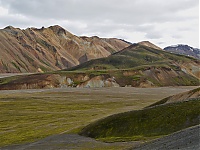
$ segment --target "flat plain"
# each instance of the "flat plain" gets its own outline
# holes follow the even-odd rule
[[[52,135],[72,134],[76,134],[85,126],[92,122],[110,115],[122,112],[141,109],[166,97],[196,88],[196,87],[186,86],[188,87],[170,87],[148,88],[135,88],[131,87],[119,88],[71,88],[27,90],[12,90],[0,91],[0,147],[16,144],[28,143],[38,141]],[[111,145],[104,145],[105,149],[115,149],[116,146],[121,149],[131,145],[121,143],[123,144]],[[90,144],[85,143],[83,148],[87,149]],[[98,143],[96,149],[100,148],[102,145]],[[95,146],[95,142],[93,142],[91,146]]]

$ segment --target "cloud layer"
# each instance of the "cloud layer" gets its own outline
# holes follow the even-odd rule
[[[113,37],[122,38],[132,42],[138,42],[144,40],[149,40],[163,47],[168,45],[180,43],[187,44],[198,48],[199,14],[198,12],[199,8],[198,0],[122,0],[103,0],[99,1],[95,0],[30,0],[32,1],[24,0],[0,0],[0,27],[3,28],[9,25],[22,28],[33,27],[40,27],[45,26],[47,27],[51,25],[58,24],[64,27],[64,28],[77,35],[85,35],[89,36],[96,35],[103,37]]]

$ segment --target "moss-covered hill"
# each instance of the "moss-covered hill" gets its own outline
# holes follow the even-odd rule
[[[200,66],[200,61],[186,56],[175,54],[169,53],[159,49],[157,49],[143,45],[139,43],[138,44],[134,44],[128,47],[123,50],[111,55],[108,57],[89,61],[85,63],[69,69],[67,69],[71,71],[76,70],[102,70],[121,69],[125,69],[132,68],[140,66],[148,65],[149,66],[165,66],[170,68],[175,71],[180,70],[193,75],[198,76],[199,70],[200,69],[196,69]]]
[[[150,138],[154,138],[160,136],[167,135],[171,133],[175,132],[188,127],[199,124],[200,110],[200,97],[195,100],[187,101],[176,103],[172,103],[155,107],[143,109],[143,110],[134,111],[113,115],[106,118],[102,119],[87,126],[79,133],[82,135],[87,136],[98,139],[107,141],[128,140],[136,140]]]

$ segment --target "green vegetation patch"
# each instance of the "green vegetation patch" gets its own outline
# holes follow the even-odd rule
[[[133,81],[139,81],[142,76],[140,75],[135,75],[131,78],[133,78]]]
[[[12,81],[19,79],[21,76],[12,76],[10,77],[0,78],[0,85],[6,84]]]
[[[8,145],[15,144],[31,142],[36,140],[41,139],[50,135],[59,134],[64,132],[69,133],[78,133],[85,126],[93,121],[115,113],[118,113],[127,110],[140,109],[153,103],[158,100],[154,99],[150,94],[147,99],[138,97],[139,100],[133,100],[131,91],[123,94],[123,95],[119,92],[112,93],[113,89],[112,90],[108,88],[101,92],[102,89],[84,89],[80,90],[73,88],[75,89],[67,89],[62,92],[49,92],[9,94],[0,94],[0,111],[1,109],[0,118],[0,147]],[[107,92],[108,90],[112,91],[112,92]]]
[[[107,139],[119,139],[128,138],[133,139],[139,137],[147,138],[160,136],[169,134],[191,126],[199,124],[200,110],[200,99],[195,99],[197,100],[193,100],[185,102],[170,104],[160,106],[141,110],[128,112],[114,115],[98,121],[85,127],[79,134],[83,135],[98,139],[104,139],[104,141]]]
[[[80,70],[93,69],[97,70],[108,69],[126,69],[136,67],[143,65],[147,65],[164,64],[170,66],[171,64],[171,68],[175,69],[180,71],[180,68],[174,65],[173,64],[174,61],[179,62],[183,62],[185,63],[193,61],[198,61],[192,58],[180,55],[170,53],[160,50],[154,49],[149,47],[138,45],[136,43],[136,45],[121,51],[115,53],[109,56],[109,57],[92,60],[66,70],[72,71],[75,70]]]

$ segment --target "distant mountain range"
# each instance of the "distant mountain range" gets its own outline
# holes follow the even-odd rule
[[[114,53],[107,57],[90,60],[81,64],[67,69],[46,73],[11,77],[11,78],[0,79],[0,90],[4,90],[13,89],[11,90],[20,89],[42,88],[63,87],[130,87],[146,87],[169,86],[194,86],[199,85],[200,72],[199,68],[200,64],[199,60],[187,56],[170,53],[165,51],[153,44],[147,41],[146,41],[130,45],[130,46],[120,51]]]
[[[199,59],[200,59],[200,49],[191,47],[191,46],[180,44],[176,45],[170,46],[164,48],[164,50],[170,52],[174,53],[188,56],[193,57]]]

